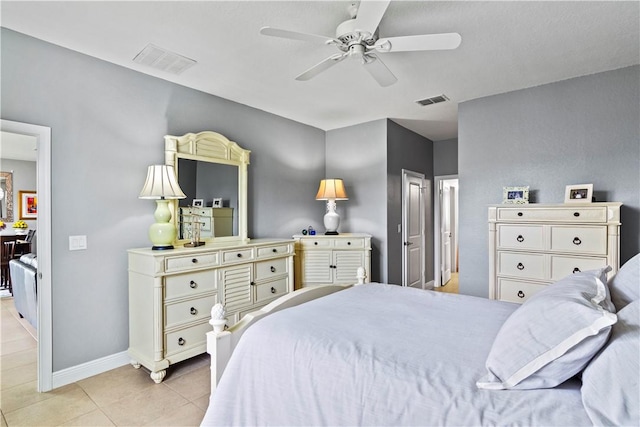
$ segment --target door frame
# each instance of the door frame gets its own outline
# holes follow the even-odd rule
[[[425,289],[426,279],[425,275],[426,271],[426,262],[425,258],[426,250],[426,207],[423,193],[426,183],[426,179],[424,174],[405,169],[402,169],[402,256],[402,286],[407,286],[408,281],[407,260],[407,247],[403,244],[408,240],[407,229],[408,231],[407,220],[407,204],[406,195],[407,189],[406,185],[408,176],[421,180],[420,191],[421,207],[420,211],[421,231],[421,243],[423,256],[421,258],[421,288]]]
[[[52,319],[51,230],[51,128],[49,127],[0,119],[0,130],[30,136],[37,138],[37,184],[38,206],[36,241],[38,253],[37,302],[37,335],[38,339],[37,350],[37,371],[38,375],[37,390],[42,393],[53,389],[52,338]]]
[[[441,287],[441,238],[440,234],[441,226],[441,186],[443,181],[455,179],[459,181],[459,177],[456,173],[455,175],[450,175],[434,176],[434,189],[436,193],[434,200],[434,287]],[[452,265],[455,265],[455,261],[452,259]],[[456,197],[459,197],[459,190]]]

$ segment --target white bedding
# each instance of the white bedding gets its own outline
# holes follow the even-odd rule
[[[380,284],[368,284],[354,287],[266,317],[249,328],[241,338],[214,394],[202,425],[450,425],[465,426],[488,425],[592,425],[581,403],[580,381],[571,380],[553,389],[535,390],[478,390],[475,382],[486,373],[484,365],[494,338],[503,322],[518,306],[513,304],[461,295],[453,295]]]

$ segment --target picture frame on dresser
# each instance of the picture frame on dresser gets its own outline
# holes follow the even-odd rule
[[[591,203],[593,194],[593,184],[580,184],[578,185],[567,185],[565,189],[565,203]]]
[[[509,187],[503,187],[503,204],[529,204],[529,186],[511,186]]]
[[[213,208],[221,208],[222,206],[222,198],[213,198],[212,205]]]
[[[203,199],[193,199],[192,202],[192,206],[195,207],[203,207],[204,205],[204,203]]]

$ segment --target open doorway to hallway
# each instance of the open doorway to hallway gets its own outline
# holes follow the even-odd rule
[[[436,196],[434,202],[434,270],[435,274],[434,283],[435,288],[446,286],[454,279],[451,288],[457,287],[458,259],[458,210],[459,179],[457,175],[435,177]]]

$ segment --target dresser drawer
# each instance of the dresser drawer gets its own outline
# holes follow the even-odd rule
[[[352,239],[338,239],[334,241],[334,247],[340,249],[346,249],[355,248],[360,249],[364,248],[365,244],[364,239],[358,238]]]
[[[213,253],[192,255],[191,256],[171,257],[165,258],[165,271],[168,272],[182,271],[197,268],[212,266],[217,266],[219,263],[219,254],[216,252]]]
[[[174,298],[192,295],[196,295],[203,292],[211,291],[216,289],[216,275],[215,270],[208,270],[204,271],[200,271],[169,276],[165,276],[165,289],[164,293],[165,299],[169,300]]]
[[[241,249],[229,251],[222,251],[222,260],[223,264],[225,264],[237,262],[241,262],[253,260],[254,256],[253,255],[253,251],[250,247],[246,249]]]
[[[559,280],[571,274],[581,271],[593,270],[605,267],[607,264],[607,257],[599,258],[580,257],[568,256],[559,256],[555,255],[551,257],[551,279],[555,281]]]
[[[545,271],[544,266],[545,262],[545,258],[543,254],[520,253],[503,252],[499,252],[498,274],[516,277],[545,280]]]
[[[205,351],[206,337],[206,333],[212,330],[211,326],[208,322],[205,322],[169,333],[165,333],[165,357],[169,357],[174,354],[193,349],[194,347],[203,346],[203,352]]]
[[[215,295],[211,295],[203,298],[198,298],[177,303],[173,303],[165,304],[164,313],[164,324],[166,329],[178,326],[185,323],[202,319],[209,318],[211,309],[216,304],[217,296]]]
[[[524,303],[525,301],[536,293],[546,288],[547,285],[539,283],[534,283],[522,281],[498,278],[498,282],[496,298],[503,301],[518,303]]]
[[[500,221],[546,221],[585,222],[600,223],[607,221],[607,208],[603,206],[599,207],[569,207],[547,208],[497,208],[497,220]]]
[[[579,227],[565,226],[553,226],[551,229],[550,250],[560,252],[569,252],[579,254],[589,254],[606,255],[607,249],[607,226],[583,226]]]
[[[255,302],[259,303],[263,301],[279,297],[287,293],[288,291],[288,277],[286,277],[281,279],[265,283],[259,284],[255,286]]]
[[[258,259],[271,257],[279,255],[287,254],[291,253],[290,245],[286,244],[277,245],[265,247],[261,247],[257,248],[257,257]]]
[[[254,277],[256,281],[265,279],[288,273],[288,264],[287,259],[283,258],[279,258],[281,259],[276,259],[258,262],[255,264]]]
[[[330,239],[312,239],[314,240],[309,239],[305,239],[300,241],[302,245],[302,246],[305,250],[310,249],[319,248],[324,249],[333,247],[332,246],[332,242],[334,242]]]
[[[518,249],[539,250],[544,249],[544,229],[542,225],[498,225],[498,248]]]

